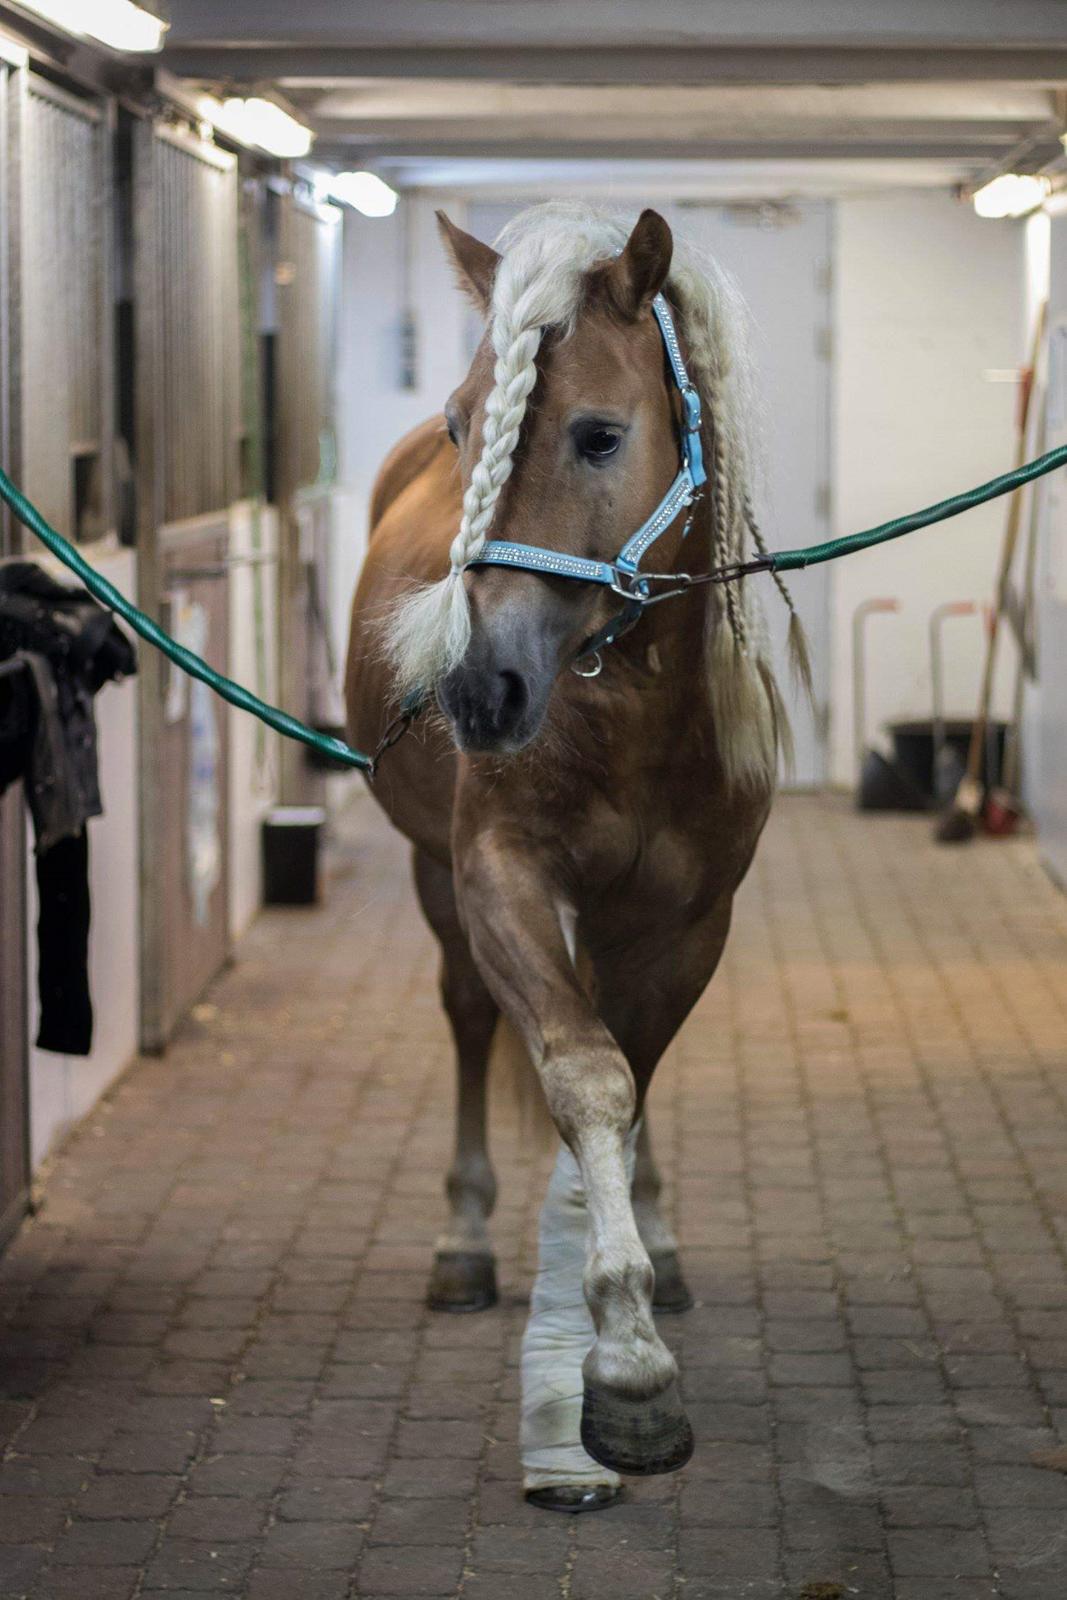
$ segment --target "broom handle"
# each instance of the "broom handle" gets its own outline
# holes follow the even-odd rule
[[[1014,559],[1021,516],[1022,492],[1017,489],[1011,496],[996,589],[995,603],[991,619],[978,708],[969,743],[965,783],[977,788],[982,767],[994,676],[1000,621],[1007,585]],[[1023,398],[1017,432],[1015,467],[1023,466],[1026,456],[1028,419],[1036,366],[1045,324],[1047,304],[1042,302],[1037,314],[1031,345],[1028,386]]]
[[[1022,719],[1027,671],[1027,652],[1032,640],[1032,618],[1040,503],[1040,499],[1035,493],[1030,502],[1023,575],[1022,605],[1020,611],[1020,636],[1017,641],[1018,653],[1012,720],[1000,783],[1001,787],[1018,799],[1021,774]],[[1047,436],[1047,385],[1041,395],[1041,410],[1037,425],[1037,434],[1042,447]]]

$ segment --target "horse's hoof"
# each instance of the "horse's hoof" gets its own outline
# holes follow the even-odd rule
[[[543,1487],[526,1491],[525,1498],[527,1502],[539,1508],[573,1515],[602,1510],[618,1502],[623,1492],[621,1486],[598,1484]]]
[[[694,1300],[683,1275],[677,1252],[672,1249],[651,1255],[651,1260],[655,1274],[653,1304],[654,1311],[660,1314],[673,1314],[685,1312],[693,1307]]]
[[[661,1395],[649,1400],[633,1400],[585,1385],[581,1425],[581,1442],[588,1454],[599,1463],[625,1475],[652,1475],[678,1470],[690,1459],[694,1446],[693,1432],[681,1404],[676,1381]]]
[[[454,1313],[478,1312],[494,1306],[498,1299],[495,1264],[492,1256],[473,1252],[441,1251],[436,1254],[427,1297],[429,1309]]]

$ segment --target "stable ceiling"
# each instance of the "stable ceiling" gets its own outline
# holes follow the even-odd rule
[[[371,166],[396,184],[506,191],[600,181],[615,191],[661,183],[680,193],[827,192],[892,183],[968,183],[1004,167],[1036,168],[1059,156],[1067,75],[1067,6],[1060,0],[882,0],[872,4],[835,0],[637,0],[356,0],[171,0],[172,26],[162,64],[179,75],[237,86],[272,84],[317,131],[316,158],[341,166]]]

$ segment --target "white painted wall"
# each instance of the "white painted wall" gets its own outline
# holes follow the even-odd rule
[[[833,493],[835,534],[851,533],[980,483],[1012,465],[1016,385],[997,379],[1024,360],[1025,225],[984,220],[946,194],[903,192],[838,201],[835,264],[835,405]],[[851,676],[851,621],[857,604],[873,596],[897,597],[903,606],[899,616],[874,619],[869,628],[869,731],[891,718],[930,715],[928,618],[935,605],[950,600],[991,600],[1006,509],[1003,500],[901,541],[838,561],[833,570],[832,777],[847,784],[855,779]],[[945,634],[948,712],[972,714],[976,704],[983,642],[978,620],[950,621]],[[1004,649],[996,703],[1002,713],[1009,708],[1013,652]]]
[[[346,638],[348,606],[365,546],[370,495],[376,473],[387,453],[405,433],[439,410],[469,365],[469,312],[439,243],[434,213],[436,201],[405,197],[391,219],[366,219],[347,209],[345,214],[341,332],[342,346],[338,375],[340,422],[340,475],[346,489],[347,528],[337,544],[332,615],[343,617]],[[401,329],[406,308],[414,316],[417,382],[410,390],[401,386]],[[465,204],[448,202],[448,214],[461,226],[468,224]]]
[[[134,678],[119,685],[106,684],[96,699],[103,816],[88,822],[92,914],[90,937],[90,978],[95,1017],[92,1053],[87,1057],[69,1057],[30,1048],[30,1119],[32,1164],[36,1166],[107,1089],[137,1052],[139,1031],[138,858],[137,687]],[[124,592],[136,599],[134,555],[129,549],[103,551],[99,548],[88,553],[95,566]],[[29,907],[27,951],[31,1005],[31,1042],[37,1030],[36,882],[31,858],[28,870]]]
[[[229,674],[272,704],[277,704],[277,581],[278,515],[275,507],[262,507],[259,512],[259,555],[268,557],[266,563],[241,565],[241,559],[254,554],[255,511],[250,501],[233,506],[230,516],[230,554],[235,560],[229,576]],[[247,928],[262,902],[261,820],[278,796],[279,737],[258,721],[235,708],[229,708],[229,920],[231,937],[236,938]],[[266,669],[257,666],[256,589],[262,609]]]

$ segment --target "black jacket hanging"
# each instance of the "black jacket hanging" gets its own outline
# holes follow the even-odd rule
[[[70,1054],[89,1054],[92,1032],[92,1011],[88,979],[89,902],[87,820],[101,813],[93,698],[104,683],[137,671],[133,647],[111,616],[81,588],[61,585],[33,562],[11,561],[0,565],[0,690],[0,791],[22,776],[34,824],[40,910],[38,933],[41,1016],[38,1047]]]

